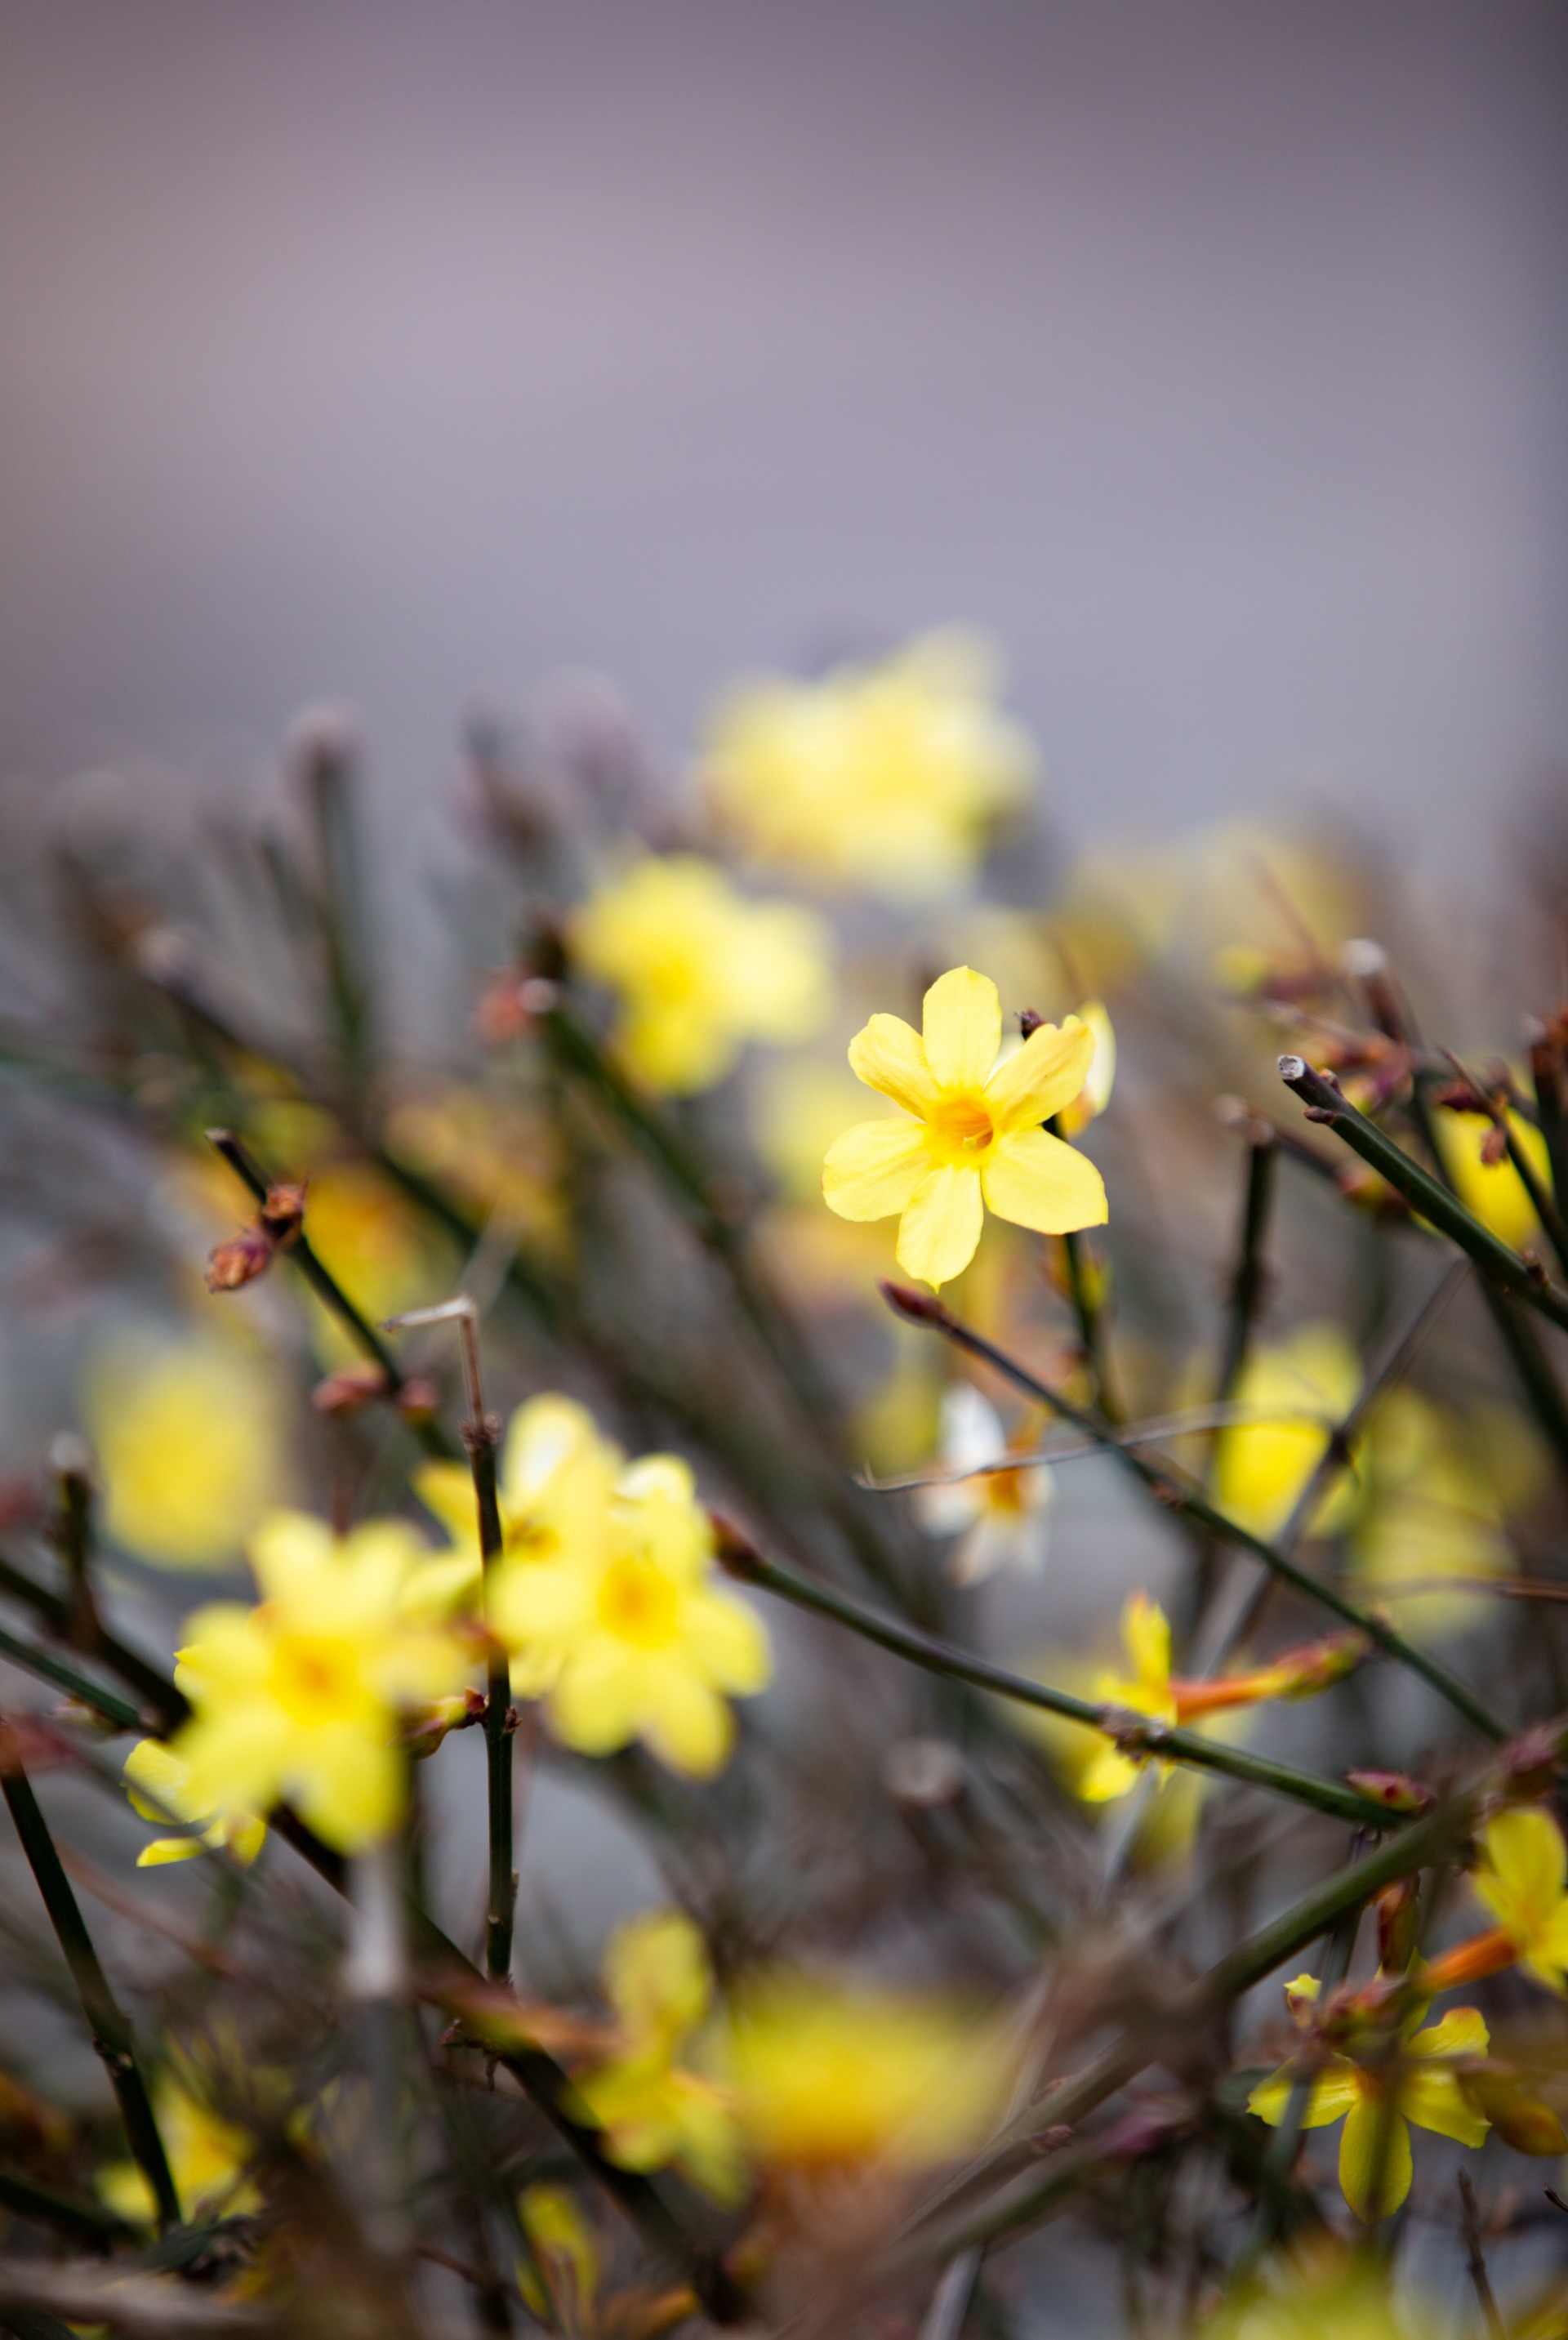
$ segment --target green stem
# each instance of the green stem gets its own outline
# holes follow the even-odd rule
[[[87,2019],[94,2049],[103,2062],[118,2101],[131,2152],[153,2192],[161,2230],[180,2224],[180,2205],[136,2055],[132,2028],[112,1993],[21,1759],[14,1747],[7,1749],[0,1785]]]
[[[1332,1585],[1314,1576],[1277,1547],[1253,1533],[1215,1506],[1189,1477],[1166,1457],[1150,1462],[1135,1448],[1121,1443],[1111,1426],[1062,1395],[996,1345],[961,1323],[938,1300],[912,1288],[884,1281],[882,1290],[890,1305],[913,1321],[931,1326],[958,1346],[978,1356],[1106,1449],[1168,1511],[1254,1556],[1295,1590],[1367,1635],[1378,1647],[1424,1679],[1481,1734],[1499,1743],[1508,1736],[1505,1729],[1440,1661],[1409,1643],[1378,1611],[1364,1611]]]
[[[1112,1387],[1104,1314],[1094,1291],[1095,1263],[1084,1234],[1070,1231],[1061,1237],[1069,1295],[1078,1326],[1080,1345],[1091,1380],[1096,1407],[1108,1421],[1120,1424],[1126,1417]],[[1067,1143],[1058,1116],[1054,1116],[1045,1125],[1050,1134]]]
[[[1259,1121],[1249,1128],[1246,1173],[1236,1262],[1229,1287],[1225,1344],[1216,1387],[1216,1403],[1227,1403],[1234,1398],[1245,1367],[1267,1280],[1265,1249],[1276,1190],[1280,1145],[1270,1125]]]
[[[1424,1218],[1470,1255],[1494,1287],[1528,1304],[1561,1328],[1568,1331],[1568,1298],[1482,1224],[1434,1176],[1353,1106],[1332,1081],[1295,1055],[1279,1058],[1280,1076],[1315,1115],[1332,1128]]]
[[[1560,1209],[1568,1211],[1568,1118],[1564,1112],[1562,1056],[1559,1049],[1544,1028],[1536,1024],[1532,1029],[1530,1040],[1531,1069],[1539,1125],[1546,1145],[1552,1174],[1553,1193]]]
[[[176,1729],[190,1714],[188,1700],[166,1675],[112,1635],[101,1632],[94,1653],[100,1662],[143,1699],[165,1730]],[[48,1630],[63,1641],[68,1640],[72,1619],[71,1603],[49,1588],[39,1583],[8,1561],[0,1557],[0,1591],[31,1608]],[[72,1684],[73,1694],[84,1696],[90,1704],[98,1700],[85,1684]]]
[[[70,1626],[68,1637],[73,1647],[87,1652],[95,1648],[102,1631],[91,1581],[92,1513],[91,1458],[84,1443],[72,1433],[55,1440],[52,1453],[58,1504],[54,1533],[70,1583]]]
[[[1389,1826],[1387,1809],[1347,1787],[1181,1728],[1104,1703],[1093,1703],[1012,1672],[900,1622],[877,1614],[824,1583],[809,1579],[761,1555],[729,1530],[721,1538],[721,1562],[731,1573],[800,1607],[822,1615],[926,1670],[1110,1735],[1134,1753],[1209,1771],[1286,1797],[1326,1814],[1364,1826]]]
[[[505,1652],[493,1649],[488,1663],[485,1721],[489,1859],[489,1888],[486,1934],[486,1968],[491,1978],[510,1981],[516,1896],[513,1748],[509,1722],[510,1673]],[[492,1418],[482,1417],[464,1426],[464,1441],[470,1454],[478,1510],[479,1535],[487,1596],[504,1548],[497,1491],[497,1427]]]
[[[405,1387],[405,1379],[390,1348],[319,1259],[303,1229],[289,1246],[288,1255],[329,1312],[335,1315],[364,1354],[379,1367],[385,1378],[387,1396],[395,1403]],[[206,1133],[208,1140],[259,1203],[264,1203],[273,1185],[239,1138],[230,1131],[213,1128]],[[430,1455],[441,1460],[454,1460],[454,1450],[443,1431],[433,1422],[417,1422],[412,1425],[420,1443]]]
[[[94,1683],[71,1666],[0,1629],[0,1654],[15,1664],[58,1688],[125,1732],[146,1730],[149,1721],[141,1711],[114,1693]]]
[[[101,2205],[65,2194],[16,2173],[0,2170],[0,2207],[37,2224],[54,2226],[80,2242],[100,2248],[135,2238],[136,2229]]]

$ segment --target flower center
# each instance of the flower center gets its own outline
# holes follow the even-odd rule
[[[993,1143],[995,1132],[991,1116],[981,1098],[971,1092],[960,1092],[941,1097],[929,1115],[928,1129],[940,1160],[949,1164],[978,1160]]]
[[[676,1636],[679,1600],[677,1588],[662,1572],[640,1557],[630,1556],[615,1561],[606,1572],[600,1591],[598,1606],[600,1621],[613,1634],[638,1646],[650,1649],[665,1646]]]
[[[353,1700],[356,1685],[352,1645],[340,1641],[291,1636],[280,1639],[274,1652],[272,1687],[278,1701],[298,1722],[317,1723],[344,1713]]]

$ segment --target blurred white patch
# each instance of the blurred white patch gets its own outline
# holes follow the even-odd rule
[[[916,1492],[916,1510],[921,1523],[932,1534],[958,1538],[947,1563],[949,1580],[959,1586],[977,1583],[1008,1566],[1037,1576],[1046,1565],[1049,1511],[1055,1492],[1053,1473],[1043,1464],[1000,1470],[987,1467],[1006,1462],[1008,1450],[1003,1425],[994,1407],[974,1386],[961,1383],[945,1393],[942,1403],[939,1459],[945,1468],[981,1473],[949,1484],[928,1486]]]

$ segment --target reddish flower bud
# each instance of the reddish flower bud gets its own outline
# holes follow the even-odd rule
[[[266,1273],[272,1263],[276,1246],[259,1220],[237,1235],[213,1248],[209,1257],[204,1276],[209,1291],[215,1294],[239,1289]]]

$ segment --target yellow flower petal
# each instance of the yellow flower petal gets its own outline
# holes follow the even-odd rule
[[[715,1692],[680,1663],[657,1660],[648,1665],[640,1730],[655,1753],[673,1770],[688,1777],[701,1779],[713,1776],[725,1763],[733,1743],[735,1727],[731,1708]]]
[[[1488,2028],[1479,2009],[1470,2007],[1460,2007],[1450,2010],[1437,2024],[1426,2027],[1407,2042],[1404,2051],[1407,2057],[1424,2059],[1488,2054],[1490,2043]]]
[[[198,1837],[164,1838],[152,1840],[138,1854],[136,1865],[140,1868],[172,1864],[202,1855],[207,1849],[203,1838]]]
[[[995,983],[967,967],[948,970],[929,987],[923,1000],[923,1038],[925,1057],[936,1082],[941,1089],[960,1088],[984,1089],[991,1072],[1001,1042],[1000,1000]]]
[[[1325,2127],[1345,2117],[1358,2102],[1361,2095],[1355,2068],[1346,2058],[1335,2057],[1314,2081],[1303,2116],[1304,2127]],[[1297,2075],[1288,2064],[1254,2088],[1248,2099],[1248,2110],[1275,2127],[1285,2118]]]
[[[1349,2112],[1341,2138],[1339,2170],[1342,2190],[1350,2207],[1365,2223],[1391,2215],[1406,2199],[1413,2178],[1413,2162],[1408,2127],[1399,2114],[1374,2097],[1363,2096]]]
[[[983,1227],[981,1174],[969,1165],[947,1165],[929,1171],[903,1213],[897,1245],[897,1259],[907,1273],[937,1287],[961,1273],[973,1256]]]
[[[920,1036],[904,1019],[884,1012],[873,1016],[849,1046],[849,1062],[860,1081],[885,1095],[918,1118],[927,1115],[938,1101],[938,1093]]]
[[[1161,1608],[1143,1591],[1131,1593],[1124,1606],[1121,1627],[1124,1643],[1141,1691],[1163,1701],[1168,1695],[1171,1641],[1169,1621]]]
[[[922,1124],[890,1119],[858,1124],[835,1140],[825,1159],[822,1182],[824,1199],[839,1216],[856,1221],[870,1221],[906,1210],[931,1167]]]
[[[1046,1234],[1059,1234],[1107,1223],[1108,1208],[1103,1179],[1095,1165],[1071,1146],[1040,1128],[1017,1129],[1001,1137],[981,1173],[985,1202],[999,1217]]]
[[[1477,2147],[1484,2142],[1491,2124],[1467,2100],[1454,2072],[1434,2067],[1407,2073],[1401,2082],[1397,2097],[1401,2113],[1418,2127],[1455,2140],[1470,2147]]]
[[[987,1085],[985,1099],[999,1135],[1045,1122],[1077,1098],[1086,1083],[1096,1055],[1096,1037],[1077,1017],[1068,1017],[1063,1026],[1040,1026],[1014,1056],[997,1068]]]
[[[1546,1811],[1534,1808],[1504,1810],[1487,1826],[1484,1839],[1487,1866],[1472,1878],[1477,1897],[1522,1944],[1527,1941],[1549,1921],[1563,1900],[1568,1858],[1561,1830]]]

